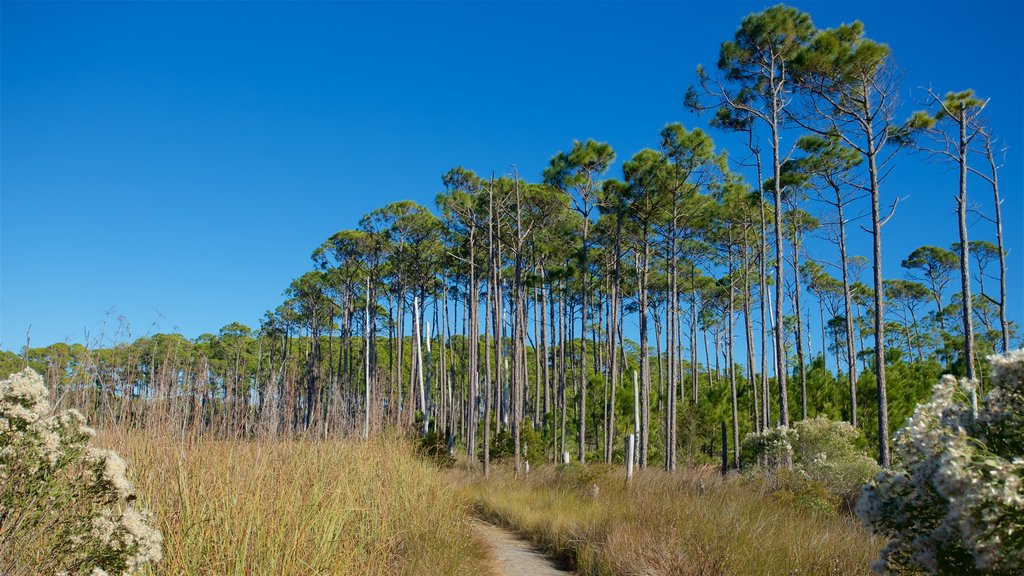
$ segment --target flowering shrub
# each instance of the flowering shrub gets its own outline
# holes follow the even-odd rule
[[[844,497],[848,497],[851,503],[855,501],[862,484],[878,473],[879,467],[873,458],[859,450],[854,443],[861,433],[846,421],[832,421],[825,417],[817,417],[795,423],[796,438],[794,445],[796,467],[805,472],[813,479],[824,484],[830,491]]]
[[[919,406],[892,443],[894,465],[865,486],[857,509],[861,519],[878,533],[890,539],[874,566],[877,571],[897,572],[918,570],[947,574],[1021,574],[1024,570],[1024,473],[1024,350],[990,358],[992,389],[976,408],[972,407],[973,384],[946,376],[934,387],[932,400]]]
[[[797,432],[785,426],[772,428],[760,433],[753,432],[746,435],[742,443],[742,453],[752,455],[759,465],[771,469],[792,468],[793,462],[793,444],[797,437]]]
[[[743,444],[744,454],[751,456],[761,468],[780,472],[771,479],[783,497],[792,496],[797,503],[804,502],[804,507],[820,512],[835,513],[839,506],[851,507],[859,494],[860,486],[877,473],[879,468],[873,459],[859,450],[853,443],[860,433],[848,423],[832,421],[825,417],[817,417],[795,423],[794,428],[781,427],[747,435]]]
[[[95,432],[86,426],[84,417],[74,409],[51,414],[47,391],[40,376],[29,368],[0,381],[0,574],[86,574],[94,576],[134,573],[147,564],[161,560],[162,538],[146,512],[132,506],[135,496],[132,485],[126,477],[126,464],[116,453],[88,446]]]

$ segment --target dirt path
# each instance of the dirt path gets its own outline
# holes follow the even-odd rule
[[[535,549],[532,545],[500,527],[485,522],[481,520],[473,520],[474,525],[485,542],[493,549],[505,576],[566,576],[572,573],[557,568],[545,555]]]

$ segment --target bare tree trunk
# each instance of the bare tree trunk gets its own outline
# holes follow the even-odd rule
[[[749,246],[745,244],[747,237],[745,233],[741,265],[743,276],[743,298],[742,302],[744,318],[747,368],[747,384],[750,388],[753,402],[751,420],[755,432],[761,432],[760,419],[761,413],[759,387],[755,380],[756,373],[754,364],[755,358],[751,312],[751,294],[749,262]]]
[[[609,328],[610,356],[610,389],[608,436],[606,444],[606,456],[605,461],[611,463],[612,447],[616,438],[615,429],[616,392],[618,388],[619,367],[615,341],[615,335],[619,333],[620,274],[622,215],[616,217],[616,227],[614,247],[614,265],[610,306],[611,310]]]
[[[648,340],[648,279],[650,251],[645,228],[644,233],[643,263],[639,267],[639,296],[640,300],[639,313],[641,385],[640,396],[641,408],[641,417],[639,433],[640,445],[638,462],[641,469],[646,468],[648,456],[650,432],[650,399],[651,383],[650,364]]]
[[[776,324],[775,338],[776,354],[776,374],[779,391],[780,419],[781,426],[789,426],[789,417],[785,344],[782,328],[783,312],[783,272],[784,264],[782,216],[783,205],[782,201],[781,178],[781,166],[779,151],[778,118],[773,116],[772,130],[773,152],[775,216],[776,292],[775,310]]]
[[[558,397],[561,408],[561,418],[559,422],[559,433],[558,437],[561,443],[559,447],[559,456],[565,452],[565,419],[568,409],[566,405],[565,392],[565,374],[566,370],[565,361],[565,346],[569,344],[565,337],[565,281],[561,280],[561,296],[558,300],[558,354],[560,358],[558,362]]]
[[[759,191],[760,229],[759,284],[761,335],[761,380],[762,402],[761,429],[764,430],[770,428],[770,389],[768,375],[768,366],[767,343],[768,337],[767,304],[767,233],[762,184],[760,153],[755,150],[755,155],[757,159],[758,187]]]
[[[540,303],[536,313],[540,323],[540,333],[538,345],[541,351],[541,357],[543,361],[541,365],[543,382],[543,417],[548,418],[552,410],[551,377],[551,349],[549,344],[547,331],[548,291],[545,287],[546,280],[544,266],[540,263],[538,270],[540,281],[539,289],[540,295]]]
[[[425,369],[421,341],[424,337],[429,338],[429,334],[424,335],[421,331],[420,326],[420,319],[419,302],[418,297],[414,296],[414,305],[413,309],[414,317],[414,333],[416,357],[416,372],[418,380],[419,392],[419,402],[423,417],[423,427],[422,434],[425,438],[429,431],[429,422],[430,418],[425,387],[425,379],[424,375]],[[412,405],[409,410],[412,411]]]
[[[587,396],[586,353],[586,340],[588,309],[588,287],[587,283],[588,269],[588,240],[590,219],[588,214],[584,214],[582,249],[581,284],[581,300],[580,345],[579,404],[578,427],[578,458],[581,464],[586,462],[586,449],[585,445],[586,429]]]
[[[665,469],[670,472],[675,470],[676,461],[675,456],[676,406],[677,366],[675,333],[677,328],[675,318],[678,312],[676,304],[677,296],[677,253],[675,239],[674,224],[676,216],[674,207],[669,242],[670,281],[666,302],[666,346],[668,379],[666,395],[665,434]]]
[[[795,221],[798,216],[794,210],[793,264],[794,282],[794,297],[793,301],[796,318],[796,349],[799,367],[799,374],[801,382],[801,420],[807,420],[807,383],[806,364],[804,354],[801,308],[800,298],[801,294],[801,284],[799,260],[800,242],[800,235],[799,224]]]
[[[479,366],[479,282],[476,274],[475,257],[475,245],[472,232],[470,238],[470,266],[468,303],[467,307],[469,344],[468,357],[469,385],[468,411],[469,429],[467,435],[467,452],[471,458],[476,458],[476,437],[480,418],[479,411],[480,381]]]
[[[882,268],[881,230],[883,223],[880,211],[878,176],[874,148],[874,140],[869,124],[867,137],[868,147],[869,174],[871,183],[873,253],[873,264],[875,365],[878,411],[879,463],[883,468],[890,465],[889,435],[885,370],[886,362],[885,358],[884,291]]]
[[[370,415],[371,409],[370,352],[370,333],[372,329],[370,322],[371,295],[370,290],[370,278],[367,274],[366,283],[366,300],[364,320],[364,333],[365,353],[364,358],[365,372],[364,413],[363,439],[367,440],[369,436]]]
[[[854,341],[853,309],[852,294],[849,278],[849,266],[846,246],[845,223],[840,191],[836,188],[839,229],[839,244],[841,261],[844,303],[848,379],[850,403],[850,422],[853,427],[858,427],[857,412],[857,368]]]
[[[727,321],[728,327],[727,346],[729,361],[728,368],[730,380],[733,438],[733,467],[738,470],[740,463],[738,406],[735,362],[733,357],[734,349],[734,337],[735,333],[734,324],[733,251],[732,240],[730,231],[728,251],[728,308]]]
[[[533,410],[534,414],[533,422],[535,426],[539,425],[541,421],[542,396],[544,388],[544,382],[541,364],[541,354],[543,333],[540,326],[543,321],[545,309],[541,303],[540,287],[533,287],[533,300],[534,356],[535,373],[534,376],[535,385]]]
[[[998,174],[998,165],[993,154],[991,136],[983,131],[985,153],[990,166],[991,178],[986,178],[990,183],[993,191],[995,215],[994,220],[996,231],[999,264],[1000,296],[998,303],[1003,353],[1008,352],[1010,347],[1009,336],[1009,326],[1006,316],[1006,252],[1004,245],[1001,212],[1002,200],[999,193]]]
[[[971,293],[971,282],[969,270],[969,246],[966,214],[968,209],[967,186],[967,149],[968,141],[966,132],[967,122],[965,104],[961,102],[958,112],[959,116],[957,121],[959,129],[959,195],[957,199],[957,206],[959,230],[962,314],[962,319],[964,335],[964,359],[966,371],[966,378],[970,381],[977,380],[974,359],[973,305]]]
[[[493,385],[492,378],[492,354],[489,335],[490,335],[490,323],[485,320],[484,325],[485,330],[484,335],[484,350],[486,361],[485,396],[483,406],[484,429],[483,434],[483,470],[485,478],[489,477],[490,467],[491,410],[492,392]],[[485,314],[489,315],[490,311],[493,293],[490,286],[488,287],[485,310]]]

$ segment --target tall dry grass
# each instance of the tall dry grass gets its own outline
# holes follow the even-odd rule
[[[453,491],[437,469],[417,459],[408,443],[393,438],[366,442],[295,440],[216,441],[212,440],[178,440],[139,433],[106,433],[99,440],[127,458],[143,505],[154,512],[164,539],[164,559],[152,573],[171,575],[320,575],[473,575],[493,573],[490,553],[473,535],[466,501]]]
[[[866,574],[882,543],[871,535],[850,515],[816,513],[800,504],[792,493],[778,492],[762,480],[738,477],[724,480],[714,471],[683,470],[671,475],[653,470],[640,471],[626,487],[621,467],[545,466],[531,471],[529,477],[516,480],[507,468],[498,467],[489,481],[474,479],[472,472],[453,473],[482,516],[514,530],[574,565],[581,575],[641,576],[825,574],[846,575]]]

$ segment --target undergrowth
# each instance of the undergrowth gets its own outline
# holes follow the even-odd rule
[[[409,443],[398,438],[361,441],[281,440],[221,441],[209,440],[177,440],[139,433],[127,434],[105,432],[100,439],[123,454],[136,472],[139,497],[155,514],[164,537],[164,560],[149,574],[200,574],[480,575],[493,574],[490,552],[474,536],[467,502],[449,488],[437,467],[418,458]]]
[[[800,476],[771,480],[756,475],[722,477],[711,469],[679,471],[671,475],[659,470],[640,470],[626,486],[621,467],[570,464],[536,467],[529,476],[516,479],[506,465],[495,466],[488,481],[465,469],[450,472],[483,518],[511,529],[573,566],[581,575],[608,576],[778,574],[865,574],[883,542],[871,536],[852,515],[839,513],[828,492]]]

